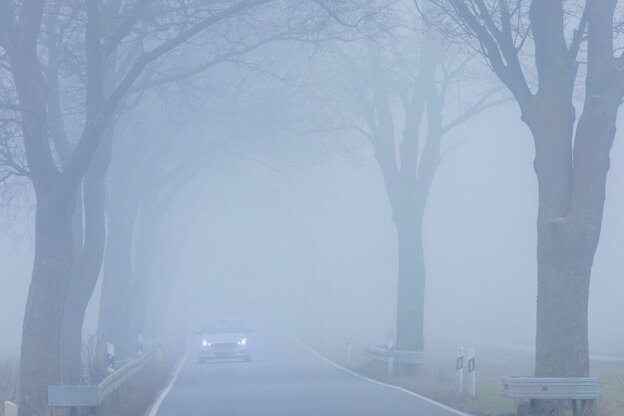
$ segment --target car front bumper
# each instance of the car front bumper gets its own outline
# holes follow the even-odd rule
[[[248,345],[241,345],[237,343],[224,343],[222,344],[213,344],[209,346],[200,346],[199,351],[199,358],[204,359],[214,359],[237,358],[244,358],[250,356],[250,350]]]

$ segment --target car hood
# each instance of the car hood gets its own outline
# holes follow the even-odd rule
[[[247,333],[215,333],[211,334],[203,334],[202,339],[207,341],[213,344],[218,343],[233,343],[238,342],[247,337]]]

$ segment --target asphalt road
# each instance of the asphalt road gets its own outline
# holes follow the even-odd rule
[[[158,409],[156,416],[272,416],[281,415],[304,416],[386,416],[455,416],[459,414],[402,391],[364,380],[333,366],[316,355],[291,336],[277,331],[268,332],[258,331],[250,336],[253,348],[253,361],[249,363],[237,362],[214,362],[206,364],[198,364],[196,347],[192,346],[175,382]]]

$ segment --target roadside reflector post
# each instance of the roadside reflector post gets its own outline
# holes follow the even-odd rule
[[[18,416],[18,406],[13,403],[9,401],[5,401],[4,406],[4,415],[7,416]]]
[[[113,344],[107,342],[106,347],[106,358],[107,370],[110,374],[116,370],[115,363],[115,348]]]
[[[460,396],[463,392],[463,377],[464,355],[464,347],[462,346],[457,349],[456,368],[456,386],[457,392]]]
[[[476,371],[475,352],[475,348],[471,347],[468,351],[468,364],[469,386],[469,394],[471,398],[476,398],[477,394],[476,393]]]
[[[391,338],[388,342],[387,350],[388,352],[388,357],[387,361],[388,367],[387,369],[388,377],[393,377],[394,375],[394,344],[392,339]]]

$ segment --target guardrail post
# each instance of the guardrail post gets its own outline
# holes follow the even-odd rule
[[[106,346],[107,358],[106,356],[107,362],[107,370],[110,374],[116,370],[115,363],[115,348],[113,344],[109,343],[108,342]]]
[[[460,346],[457,351],[456,366],[456,388],[459,395],[463,394],[463,375],[464,353],[464,347]]]
[[[468,351],[468,364],[469,384],[470,382],[469,389],[469,394],[471,398],[476,398],[477,394],[476,393],[476,371],[475,352],[475,348],[471,347]]]
[[[18,416],[18,409],[17,405],[9,401],[5,401],[4,406],[4,415],[7,416]]]
[[[394,346],[393,341],[391,338],[388,342],[387,350],[388,356],[387,365],[387,369],[388,377],[393,377],[394,375]]]
[[[140,355],[144,353],[144,339],[142,334],[138,334],[137,337],[138,348],[138,352]]]

